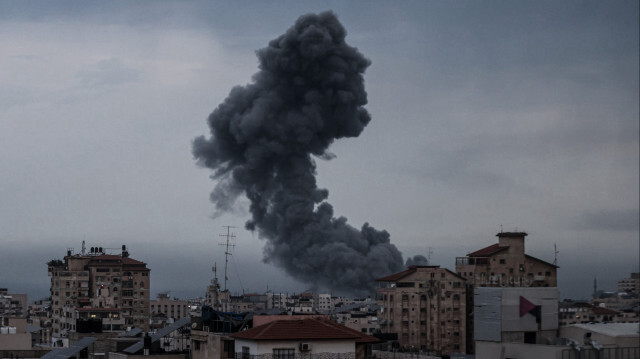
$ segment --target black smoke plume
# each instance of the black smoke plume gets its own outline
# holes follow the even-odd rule
[[[415,255],[414,257],[410,257],[406,259],[405,266],[408,267],[412,265],[421,266],[425,266],[429,265],[429,262],[427,258],[421,255]]]
[[[259,68],[250,85],[233,87],[228,96],[207,119],[212,133],[210,138],[198,137],[193,142],[193,154],[199,164],[213,170],[212,178],[218,181],[210,196],[218,212],[232,209],[237,196],[246,195],[250,201],[251,218],[246,224],[247,229],[256,231],[267,241],[264,250],[265,261],[283,267],[290,276],[314,286],[352,294],[370,294],[376,279],[403,269],[402,255],[390,241],[389,232],[376,230],[367,223],[359,230],[348,224],[345,217],[334,218],[333,207],[327,202],[328,190],[317,187],[315,157],[329,159],[334,156],[327,150],[334,140],[346,137],[358,137],[370,120],[370,115],[363,107],[367,102],[363,74],[370,63],[357,49],[345,44],[346,31],[332,12],[301,16],[292,28],[257,52]]]

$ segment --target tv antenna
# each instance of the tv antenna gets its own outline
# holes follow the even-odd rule
[[[555,243],[554,244],[554,260],[553,264],[557,266],[557,254],[560,252],[557,249],[557,247]]]
[[[230,230],[232,228],[237,228],[233,226],[224,226],[222,227],[227,229],[227,233],[225,234],[220,234],[219,236],[227,238],[225,239],[227,240],[223,243],[218,244],[224,246],[225,246],[225,262],[224,291],[228,290],[227,289],[227,282],[228,278],[227,274],[228,258],[232,254],[229,249],[231,246],[231,248],[235,247],[235,245],[230,243],[230,241],[234,239],[236,237],[235,234],[231,233]]]
[[[431,256],[433,253],[432,247],[428,247],[427,258],[428,264],[431,265]]]

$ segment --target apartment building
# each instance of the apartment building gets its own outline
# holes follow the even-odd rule
[[[456,273],[466,279],[468,297],[467,298],[467,307],[469,311],[467,318],[467,328],[474,328],[474,317],[471,313],[474,307],[474,288],[489,287],[557,287],[557,266],[532,256],[525,253],[525,238],[528,234],[524,232],[501,232],[496,234],[499,242],[468,254],[466,257],[456,257]],[[475,342],[473,330],[469,329],[467,333],[467,350],[471,353],[475,351]]]
[[[8,288],[0,288],[0,317],[24,317],[27,315],[28,307],[28,298],[27,294],[21,294],[9,293]]]
[[[526,254],[525,249],[525,238],[528,233],[520,232],[501,232],[496,235],[499,239],[498,243],[489,246],[468,254],[466,257],[456,257],[456,272],[467,280],[467,284],[476,287],[557,287],[557,266]]]
[[[623,278],[618,281],[618,291],[638,296],[640,293],[640,273],[631,273],[630,278]]]
[[[48,273],[51,278],[52,337],[65,337],[71,332],[87,330],[120,331],[132,326],[149,331],[149,298],[150,270],[146,267],[146,263],[130,258],[126,246],[122,246],[122,251],[120,255],[106,254],[101,247],[92,247],[89,253],[73,254],[72,250],[68,250],[63,260],[53,260],[48,263]]]
[[[416,349],[439,355],[453,353],[463,353],[467,350],[465,341],[466,333],[466,291],[465,278],[447,269],[436,266],[411,266],[406,270],[377,280],[377,302],[380,307],[380,329],[382,333],[391,334],[396,334],[400,346],[409,349]]]
[[[150,311],[152,316],[163,314],[166,318],[170,318],[177,320],[190,315],[190,306],[188,300],[171,299],[168,292],[158,293],[155,300],[150,300]]]

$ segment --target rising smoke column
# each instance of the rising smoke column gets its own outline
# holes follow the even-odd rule
[[[260,69],[250,85],[233,87],[228,96],[207,119],[212,133],[210,138],[199,137],[194,140],[192,151],[199,164],[213,170],[212,178],[218,181],[210,196],[218,212],[230,210],[238,196],[245,195],[250,201],[251,219],[245,224],[248,230],[257,230],[260,237],[265,239],[264,260],[282,267],[290,276],[313,285],[353,294],[369,294],[376,279],[402,269],[402,255],[390,241],[389,232],[377,230],[365,223],[360,230],[349,225],[344,217],[335,218],[332,206],[325,201],[329,191],[316,187],[316,165],[312,156],[329,159],[333,156],[327,149],[335,139],[358,136],[370,120],[370,115],[363,107],[367,102],[363,74],[371,62],[355,49],[345,43],[346,32],[332,12],[303,15],[285,34],[270,42],[268,47],[257,51]]]

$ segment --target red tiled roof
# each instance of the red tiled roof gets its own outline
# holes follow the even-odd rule
[[[494,244],[476,251],[468,254],[469,257],[485,257],[490,256],[501,251],[508,249],[508,246],[502,247],[501,248],[497,242],[496,244]]]
[[[275,321],[233,334],[230,336],[240,339],[263,340],[299,340],[322,339],[353,339],[358,343],[363,343],[378,342],[377,338],[366,335],[354,330],[330,321],[318,318],[313,319],[293,320],[281,320]]]

